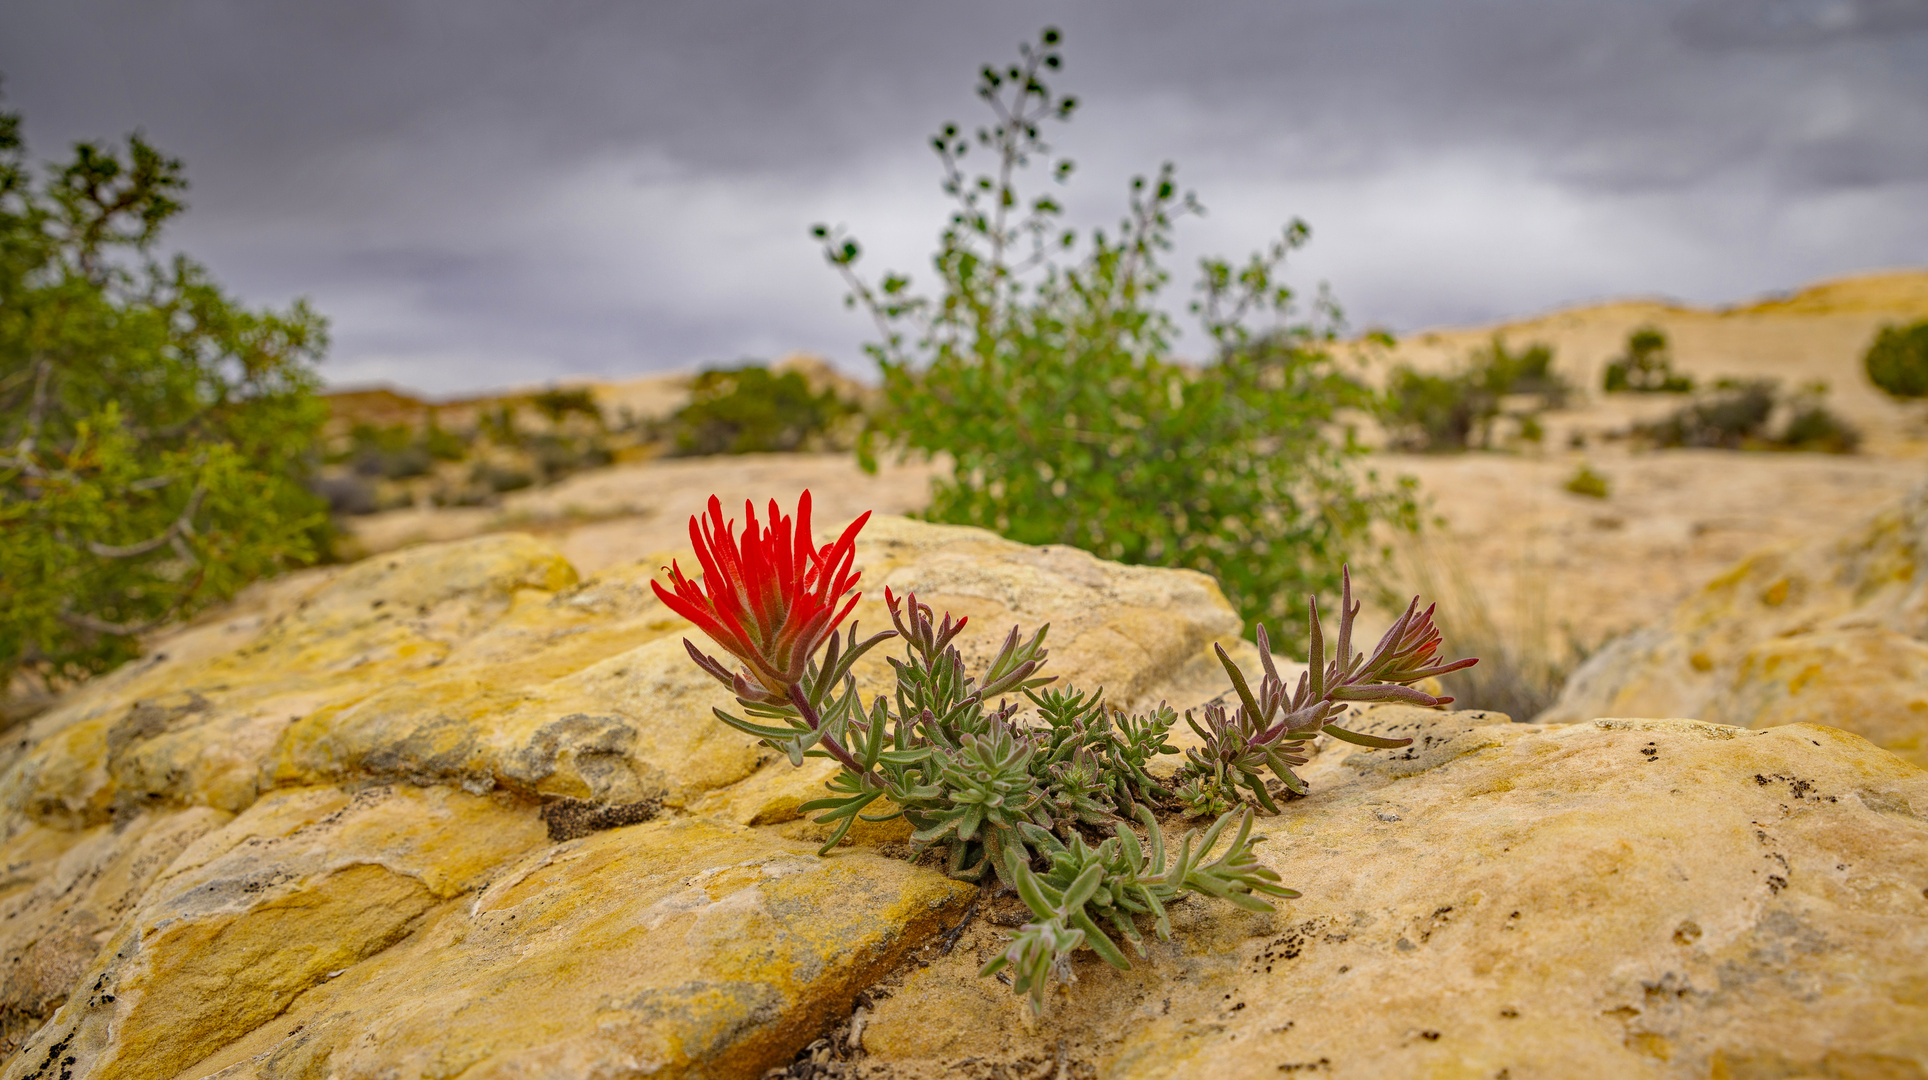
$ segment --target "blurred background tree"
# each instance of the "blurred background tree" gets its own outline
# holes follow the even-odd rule
[[[1883,327],[1864,355],[1865,370],[1876,387],[1898,399],[1928,397],[1928,318],[1906,326],[1891,325]]]
[[[661,426],[675,456],[780,452],[824,449],[832,445],[838,427],[861,410],[830,387],[815,390],[800,370],[774,371],[758,363],[708,370],[698,373],[691,386],[690,400]]]
[[[163,224],[182,210],[183,168],[135,134],[123,148],[82,143],[67,162],[37,173],[28,163],[17,114],[0,114],[0,689],[41,689],[108,668],[136,654],[138,635],[226,597],[258,576],[315,559],[325,546],[328,526],[322,503],[305,489],[313,440],[324,418],[313,367],[325,347],[325,322],[301,302],[282,312],[244,309],[184,255],[164,259],[155,251]]]
[[[939,291],[919,297],[903,274],[887,273],[874,287],[856,274],[858,242],[823,225],[813,231],[850,287],[849,302],[874,316],[881,339],[868,350],[883,369],[883,399],[859,452],[868,467],[880,446],[949,457],[954,471],[934,485],[929,519],[987,527],[1023,543],[1073,545],[1119,561],[1199,569],[1216,577],[1249,625],[1264,618],[1286,644],[1302,638],[1306,594],[1335,589],[1341,563],[1362,553],[1375,520],[1416,521],[1409,489],[1381,484],[1357,461],[1363,451],[1343,426],[1344,411],[1371,409],[1375,396],[1341,369],[1331,351],[1341,323],[1337,307],[1321,295],[1306,321],[1297,321],[1292,292],[1277,277],[1286,255],[1309,237],[1300,221],[1242,265],[1206,259],[1193,306],[1213,346],[1203,363],[1183,364],[1171,355],[1175,326],[1157,304],[1175,219],[1202,211],[1192,195],[1178,193],[1171,166],[1131,182],[1127,212],[1114,233],[1095,229],[1086,241],[1062,224],[1063,206],[1052,194],[1021,194],[1020,175],[1037,168],[1061,185],[1074,170],[1044,139],[1043,126],[1071,118],[1077,101],[1054,93],[1044,80],[1062,67],[1059,32],[1048,29],[1009,66],[982,68],[976,92],[994,118],[970,135],[948,125],[931,140],[953,208],[934,259]],[[982,173],[965,168],[973,152],[987,159]]]

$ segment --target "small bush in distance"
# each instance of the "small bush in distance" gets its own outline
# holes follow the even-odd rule
[[[1166,738],[1178,718],[1168,706],[1134,715],[1107,705],[1102,690],[1044,689],[1045,626],[1026,639],[1014,626],[983,672],[968,674],[955,641],[967,623],[885,590],[893,629],[863,639],[838,629],[856,604],[855,542],[867,513],[822,548],[813,543],[807,490],[792,519],[772,499],[766,525],[747,503],[742,537],[715,497],[689,527],[703,575],[692,582],[674,563],[654,592],[736,660],[737,669],[684,641],[694,663],[733,692],[743,716],[716,709],[716,718],[801,764],[806,757],[830,757],[842,766],[827,795],[800,807],[834,828],[819,854],[832,851],[856,821],[908,820],[915,854],[940,851],[950,876],[1013,888],[1036,916],[980,974],[1012,969],[1015,989],[1041,1008],[1047,982],[1067,975],[1070,954],[1086,946],[1119,970],[1131,968],[1125,949],[1146,955],[1145,928],[1164,941],[1172,934],[1166,908],[1189,893],[1204,893],[1256,911],[1274,909],[1263,897],[1296,898],[1252,852],[1253,802],[1270,814],[1278,811],[1265,773],[1294,795],[1307,792],[1293,768],[1308,760],[1300,751],[1319,734],[1375,749],[1411,744],[1355,732],[1339,723],[1351,703],[1398,701],[1429,708],[1451,702],[1412,688],[1414,682],[1468,668],[1477,661],[1437,662],[1441,637],[1416,598],[1370,653],[1353,651],[1352,632],[1358,610],[1346,577],[1336,634],[1328,641],[1314,602],[1309,608],[1309,669],[1290,688],[1275,669],[1263,627],[1257,634],[1263,669],[1255,683],[1218,647],[1235,701],[1184,718],[1201,738],[1168,790],[1149,770],[1156,758],[1177,753]],[[893,692],[862,702],[851,666],[892,637],[903,641]],[[1209,829],[1173,840],[1157,817],[1180,810],[1216,815]]]
[[[1875,386],[1893,397],[1906,399],[1928,397],[1928,318],[1904,327],[1894,325],[1884,326],[1864,356],[1864,366],[1870,380]]]
[[[231,595],[256,577],[316,559],[328,542],[326,507],[305,485],[323,415],[313,366],[325,348],[324,321],[301,302],[282,312],[242,308],[185,255],[164,261],[154,253],[163,225],[181,211],[182,166],[134,135],[123,149],[81,142],[70,160],[37,179],[28,165],[16,114],[0,114],[0,689],[24,673],[45,686],[108,669],[137,653],[137,635]]]
[[[1392,370],[1380,415],[1395,448],[1415,452],[1456,452],[1474,448],[1492,449],[1496,422],[1505,414],[1507,397],[1520,394],[1537,398],[1537,409],[1560,408],[1572,393],[1569,383],[1553,369],[1554,353],[1550,346],[1536,342],[1515,353],[1497,334],[1486,346],[1473,352],[1456,370],[1443,374],[1423,373],[1403,364]],[[1518,414],[1522,436],[1534,442],[1545,433],[1533,411]]]
[[[530,403],[555,426],[560,426],[569,415],[582,415],[598,428],[605,426],[603,411],[588,388],[565,389],[552,387],[536,394],[530,398]]]
[[[1672,372],[1669,344],[1664,332],[1654,326],[1642,326],[1629,334],[1625,353],[1608,364],[1604,373],[1603,388],[1609,392],[1685,393],[1694,390],[1692,378]]]
[[[1214,576],[1249,623],[1296,615],[1297,597],[1337,584],[1334,569],[1378,520],[1410,525],[1418,516],[1408,489],[1381,485],[1355,460],[1364,450],[1339,432],[1342,411],[1370,407],[1372,395],[1340,369],[1329,351],[1338,323],[1338,309],[1322,297],[1310,322],[1297,322],[1293,293],[1278,280],[1279,266],[1310,234],[1296,221],[1274,243],[1242,264],[1205,260],[1193,305],[1210,341],[1211,356],[1199,366],[1179,363],[1171,355],[1176,326],[1157,304],[1176,220],[1201,208],[1175,182],[1172,166],[1132,181],[1118,227],[1083,234],[1063,226],[1064,207],[1054,191],[1022,192],[1021,181],[1035,169],[1062,185],[1074,170],[1044,139],[1046,126],[1070,119],[1078,103],[1047,85],[1061,67],[1059,32],[1048,29],[1009,66],[982,68],[977,94],[993,115],[973,133],[948,124],[931,139],[953,207],[932,263],[939,286],[935,295],[917,295],[907,276],[887,272],[875,286],[855,274],[860,245],[827,225],[812,230],[851,289],[847,301],[872,315],[880,337],[867,349],[883,370],[882,402],[859,445],[860,461],[874,469],[878,448],[949,457],[952,473],[934,482],[928,519],[986,527],[1023,543],[1072,545],[1121,562],[1193,568]]]
[[[664,430],[677,456],[796,451],[829,447],[839,426],[859,409],[830,388],[815,392],[802,372],[793,370],[774,372],[762,365],[752,364],[734,368],[703,370],[691,386],[691,400],[668,419]]]
[[[1850,423],[1825,406],[1827,386],[1824,382],[1814,382],[1803,387],[1788,403],[1789,415],[1776,440],[1780,449],[1844,454],[1854,453],[1860,446],[1861,432]]]
[[[1571,493],[1591,498],[1604,499],[1610,495],[1610,484],[1607,478],[1591,469],[1589,465],[1582,463],[1564,485],[1564,489]]]
[[[1826,384],[1810,384],[1791,397],[1783,392],[1777,381],[1769,379],[1721,379],[1712,391],[1658,420],[1635,426],[1635,433],[1656,447],[1791,450],[1850,453],[1859,447],[1860,434],[1851,424],[1825,407]],[[1773,422],[1777,414],[1787,417],[1777,428]]]

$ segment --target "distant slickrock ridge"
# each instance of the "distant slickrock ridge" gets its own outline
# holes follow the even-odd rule
[[[1266,916],[1201,899],[1174,908],[1175,936],[1123,974],[1084,953],[1038,1019],[1003,983],[974,974],[1023,915],[1017,905],[906,859],[902,822],[867,826],[828,858],[814,854],[823,828],[797,814],[829,773],[818,760],[799,770],[709,717],[725,695],[683,655],[683,624],[646,585],[668,552],[582,578],[552,547],[522,534],[416,547],[263,585],[12,732],[0,760],[6,890],[0,893],[0,1025],[6,1080],[566,1080],[638,1077],[1036,1077],[1922,1077],[1928,1065],[1928,773],[1850,731],[1853,716],[1816,710],[1766,731],[1684,719],[1582,719],[1572,724],[1514,724],[1498,714],[1378,708],[1362,729],[1416,740],[1401,752],[1324,745],[1304,771],[1313,792],[1264,822],[1259,856],[1305,896]],[[1119,566],[1067,548],[1027,548],[975,530],[877,518],[859,548],[867,595],[855,618],[879,627],[884,585],[973,619],[962,644],[988,655],[1011,623],[1052,624],[1050,671],[1131,707],[1166,700],[1187,708],[1224,689],[1209,648],[1223,642],[1253,665],[1237,619],[1209,579],[1189,572]],[[1865,582],[1902,582],[1901,546],[1864,546]],[[1776,612],[1857,586],[1789,575]],[[881,651],[858,672],[867,695],[886,686]],[[1749,569],[1748,598],[1780,587]]]
[[[553,385],[434,402],[391,387],[341,389],[323,396],[330,413],[322,434],[322,466],[315,485],[337,515],[358,516],[393,510],[498,506],[503,495],[553,484],[565,478],[618,463],[635,463],[676,452],[673,416],[693,399],[700,377],[691,373],[669,373],[609,382],[571,380]],[[799,377],[809,393],[857,404],[873,391],[815,356],[793,353],[768,366],[773,375]],[[834,448],[813,443],[785,449],[822,450]]]

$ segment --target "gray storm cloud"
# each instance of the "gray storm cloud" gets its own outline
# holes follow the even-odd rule
[[[1102,224],[1118,212],[1127,177],[1172,159],[1212,212],[1182,225],[1172,299],[1179,301],[1196,255],[1251,250],[1296,215],[1315,229],[1294,280],[1329,281],[1355,323],[1403,328],[1469,322],[1608,295],[1661,293],[1715,303],[1856,269],[1928,263],[1928,0],[1702,0],[1613,4],[1339,2],[944,4],[726,2],[688,4],[18,0],[0,11],[0,73],[41,157],[77,138],[115,137],[137,127],[189,164],[192,208],[173,237],[253,303],[308,295],[335,321],[331,381],[387,380],[440,393],[582,373],[621,374],[811,348],[859,371],[865,331],[805,234],[816,220],[847,225],[868,244],[867,266],[921,270],[945,209],[923,139],[944,120],[974,121],[971,74],[1051,21],[1067,32],[1065,87],[1087,105],[1057,140],[1081,165],[1068,198],[1079,221]]]

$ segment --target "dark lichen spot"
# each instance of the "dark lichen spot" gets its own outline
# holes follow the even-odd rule
[[[603,804],[588,800],[564,797],[545,804],[540,811],[540,816],[547,826],[550,839],[557,842],[571,840],[600,831],[650,821],[660,812],[661,800],[657,797],[626,804]]]

